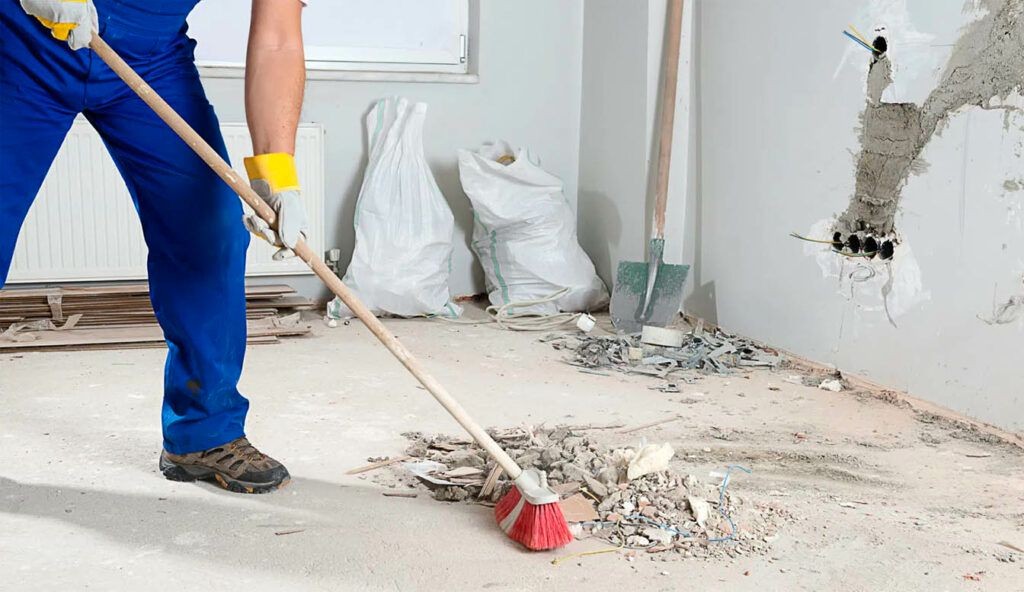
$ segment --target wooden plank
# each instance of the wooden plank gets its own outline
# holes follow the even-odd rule
[[[163,332],[157,324],[113,328],[105,327],[79,328],[63,331],[52,331],[30,332],[38,339],[22,342],[0,341],[0,352],[54,349],[76,349],[94,346],[111,346],[116,348],[147,343],[156,343],[158,346],[164,342]],[[273,318],[249,324],[248,333],[253,338],[303,335],[310,331],[310,325],[303,323],[292,325],[283,325],[272,322]]]
[[[37,288],[8,288],[0,289],[0,300],[41,298],[45,301],[46,297],[52,295],[60,295],[64,298],[87,298],[100,296],[121,295],[137,295],[146,296],[149,292],[148,284],[143,282],[108,284],[81,286],[60,286]],[[246,285],[246,297],[259,298],[266,298],[278,295],[291,295],[296,293],[293,287],[286,284],[273,284],[269,285]]]
[[[410,459],[412,457],[405,455],[400,456],[381,461],[380,461],[346,471],[345,475],[356,475],[375,470],[383,467]]]
[[[165,345],[150,300],[146,281],[82,286],[52,286],[37,288],[11,288],[0,290],[0,330],[18,322],[52,319],[54,311],[50,301],[59,301],[59,310],[65,319],[72,315],[81,315],[78,327],[59,335],[55,332],[32,332],[38,339],[27,342],[0,341],[0,351],[37,351],[53,349],[79,349],[161,347]],[[292,287],[285,284],[246,285],[246,316],[249,326],[250,343],[276,343],[281,336],[293,336],[307,334],[311,328],[308,323],[296,322],[298,318],[278,316],[315,308],[314,302],[299,295]]]

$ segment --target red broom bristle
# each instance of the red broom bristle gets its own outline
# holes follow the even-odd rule
[[[531,550],[548,550],[562,547],[572,542],[574,538],[570,531],[566,520],[558,503],[535,505],[523,499],[517,487],[513,486],[495,507],[495,515],[499,526],[511,515],[523,500],[523,505],[513,524],[503,529],[510,538]]]

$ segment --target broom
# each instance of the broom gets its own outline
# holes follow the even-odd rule
[[[496,518],[502,530],[511,538],[532,550],[544,550],[562,547],[573,540],[566,520],[558,503],[558,495],[547,486],[545,474],[535,470],[523,470],[466,412],[438,381],[426,371],[415,357],[384,326],[312,250],[305,241],[301,240],[293,250],[342,301],[498,464],[513,481],[515,486],[500,500],[495,509]],[[195,131],[112,49],[94,32],[90,47],[194,152],[264,220],[273,227],[275,222],[275,213]]]

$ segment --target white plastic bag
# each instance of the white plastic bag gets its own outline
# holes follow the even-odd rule
[[[454,217],[431,172],[424,156],[422,136],[427,105],[423,102],[412,105],[404,98],[393,97],[379,101],[365,119],[369,150],[369,160],[355,212],[355,247],[352,259],[343,280],[374,313],[401,316],[437,315],[458,317],[462,309],[451,302],[448,284],[453,246]],[[351,311],[337,298],[328,305],[328,315],[334,318],[352,317]]]
[[[539,162],[525,149],[514,150],[505,142],[484,145],[479,151],[459,150],[459,164],[462,186],[474,209],[474,226],[472,247],[483,267],[490,302],[496,306],[548,298],[562,290],[567,291],[553,301],[526,307],[515,307],[516,313],[554,314],[558,312],[578,312],[599,309],[608,303],[608,291],[587,255],[578,244],[575,214],[565,197],[561,180],[540,167]],[[515,162],[506,164],[512,156]]]

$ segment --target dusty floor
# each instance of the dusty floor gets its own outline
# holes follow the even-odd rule
[[[1024,590],[1024,556],[998,544],[1001,540],[1024,548],[1024,455],[1016,448],[990,443],[882,400],[796,385],[783,380],[793,371],[759,371],[744,377],[708,377],[674,395],[651,390],[654,378],[584,374],[560,362],[562,354],[537,341],[537,335],[507,333],[490,326],[458,326],[426,321],[387,322],[483,424],[507,427],[524,423],[623,423],[631,427],[681,413],[682,420],[621,437],[628,443],[669,441],[678,451],[673,467],[703,477],[739,461],[754,471],[734,478],[729,490],[752,503],[778,503],[792,513],[766,556],[661,562],[654,556],[595,555],[551,565],[552,558],[598,547],[584,540],[556,553],[530,554],[505,541],[484,507],[436,502],[424,494],[415,499],[385,497],[371,479],[343,475],[370,457],[401,453],[406,430],[458,433],[458,428],[359,325],[317,329],[315,337],[250,349],[243,386],[253,402],[248,430],[255,443],[287,463],[295,480],[285,491],[263,496],[236,496],[208,486],[167,483],[157,472],[162,350],[0,355],[0,588],[14,590],[116,589],[181,590],[217,588],[251,590],[618,590],[625,586],[640,590]]]

